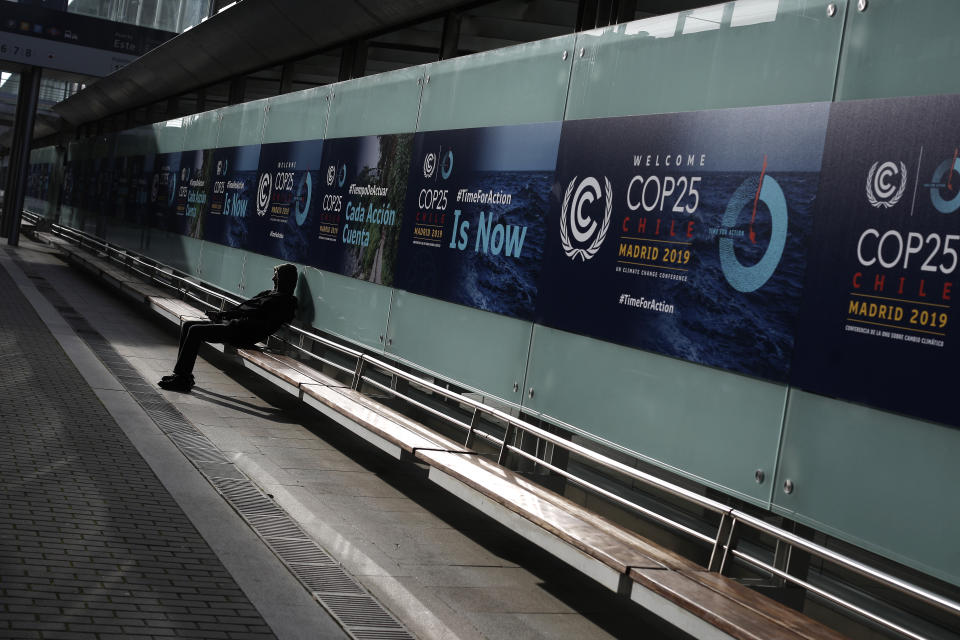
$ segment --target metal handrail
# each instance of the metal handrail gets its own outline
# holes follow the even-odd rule
[[[381,360],[364,354],[364,360],[393,375],[404,378],[433,392],[458,401],[550,443],[561,447],[586,459],[661,490],[694,503],[698,506],[720,514],[729,513],[731,508],[721,503],[642,471],[606,457],[600,454],[490,406],[411,375],[404,371]]]
[[[912,596],[938,608],[960,616],[960,604],[954,601],[912,584],[901,579],[852,559],[839,553],[772,525],[747,513],[734,510],[732,516],[737,521],[742,522],[802,550],[903,593]]]
[[[594,492],[694,538],[713,545],[715,553],[724,554],[718,571],[722,574],[729,555],[787,581],[794,583],[882,626],[916,640],[924,640],[922,636],[827,591],[737,549],[735,531],[738,525],[744,525],[833,564],[856,573],[878,584],[909,596],[953,615],[960,615],[960,603],[908,582],[785,530],[754,516],[612,459],[493,407],[419,377],[383,360],[293,325],[287,325],[288,329],[299,335],[357,360],[352,387],[358,391],[364,382],[385,391],[475,434],[472,426],[428,406],[362,373],[369,366],[435,394],[469,407],[477,414],[485,414],[508,425],[503,440],[481,431],[482,438],[501,445],[500,462],[508,452],[530,460]],[[576,455],[606,470],[617,473],[722,516],[716,536],[711,537],[626,499],[554,465],[510,443],[511,436],[517,429]],[[64,235],[73,235],[82,247],[83,240],[104,248],[107,256],[113,251],[158,271],[159,267],[143,260],[134,252],[113,247],[108,243],[85,232],[54,224],[51,229]],[[212,290],[193,280],[165,271],[165,276],[174,278],[209,295],[236,302],[224,293]],[[288,341],[283,341],[302,353],[347,371],[345,367],[329,362],[318,355]],[[187,295],[185,288],[177,290]]]

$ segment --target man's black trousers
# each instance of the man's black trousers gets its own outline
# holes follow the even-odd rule
[[[212,322],[204,320],[198,321],[188,321],[183,323],[180,333],[180,345],[177,362],[174,367],[174,374],[187,376],[191,375],[201,343],[205,342],[220,343],[227,342],[233,333],[226,324]]]

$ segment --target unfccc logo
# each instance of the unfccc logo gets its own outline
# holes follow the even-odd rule
[[[336,169],[335,165],[329,165],[326,174],[326,182],[327,186],[333,186],[336,175]]]
[[[272,183],[271,174],[268,172],[261,175],[258,186],[256,206],[258,215],[263,216],[267,213],[269,205],[272,189]]]
[[[574,177],[567,187],[561,209],[561,241],[565,254],[574,261],[578,257],[585,262],[595,256],[603,243],[609,227],[612,210],[612,186],[610,180],[604,176],[604,190],[601,194],[601,185],[595,177],[586,177],[577,187],[577,177]],[[583,207],[600,199],[602,195],[606,201],[602,223],[584,214]],[[574,242],[581,246],[574,246]]]
[[[423,176],[428,179],[434,175],[437,163],[437,157],[435,153],[431,152],[425,156],[423,164]]]
[[[868,173],[866,185],[866,195],[869,203],[875,208],[890,208],[900,201],[904,193],[907,182],[907,169],[903,162],[896,163],[889,161],[884,163],[874,162]],[[899,185],[895,182],[899,175]]]

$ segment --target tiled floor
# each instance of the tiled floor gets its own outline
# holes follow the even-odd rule
[[[75,368],[5,270],[0,270],[0,347],[4,371],[0,381],[0,638],[167,638],[172,636],[208,638],[275,638],[271,630]]]

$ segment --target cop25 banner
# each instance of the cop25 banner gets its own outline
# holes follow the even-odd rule
[[[244,146],[215,149],[212,153],[211,163],[212,173],[209,200],[203,223],[203,236],[205,240],[236,248],[245,248],[249,247],[250,225],[254,212],[254,204],[256,196],[260,148],[259,144]]]
[[[318,224],[312,240],[309,264],[339,274],[389,286],[393,286],[398,244],[403,216],[412,134],[385,134],[327,140],[324,145],[322,182],[320,186]]]
[[[550,123],[417,133],[414,139],[399,271],[397,286],[409,291],[523,319],[533,319],[546,233],[546,223],[562,123]]]
[[[703,364],[778,381],[788,378],[829,109],[828,102],[564,122],[536,318],[543,324]]]
[[[202,237],[202,218],[206,207],[210,178],[211,150],[182,151],[179,166],[179,181],[176,186],[173,209],[167,211],[166,230],[179,234],[194,237]]]
[[[254,202],[250,203],[246,219],[246,249],[286,261],[308,263],[311,251],[311,243],[317,221],[315,215],[317,198],[315,192],[319,179],[324,144],[322,140],[312,140],[266,144],[260,147]]]
[[[960,334],[953,318],[954,285],[960,258],[960,95],[845,102],[832,105],[812,246],[792,379],[801,388],[960,426],[960,415],[956,408],[956,368],[960,353]]]

